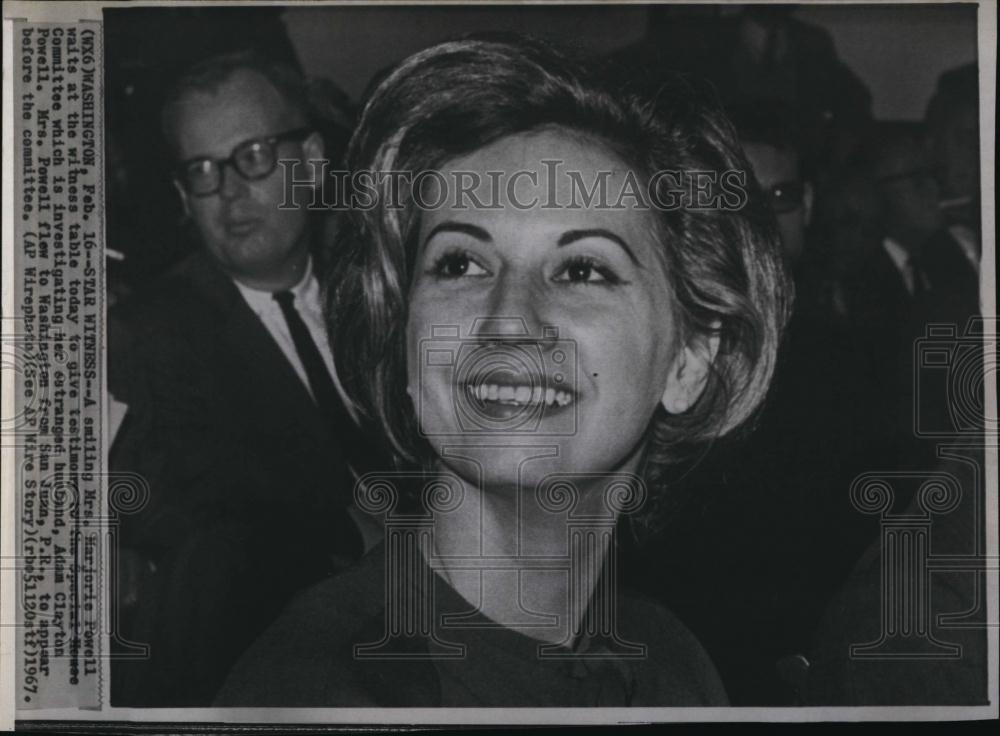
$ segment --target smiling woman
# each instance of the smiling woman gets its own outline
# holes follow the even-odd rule
[[[671,289],[652,211],[639,208],[516,208],[504,192],[496,209],[457,208],[451,204],[425,213],[419,222],[414,269],[410,278],[407,338],[408,392],[422,408],[420,429],[440,455],[440,439],[459,434],[447,373],[427,372],[420,354],[421,342],[438,325],[461,325],[470,340],[482,335],[502,350],[504,337],[537,339],[543,354],[556,346],[553,338],[542,339],[544,327],[552,327],[575,347],[575,374],[555,383],[553,375],[533,376],[481,371],[472,377],[472,387],[487,386],[486,398],[476,397],[486,411],[516,410],[521,396],[538,388],[539,399],[559,391],[564,400],[545,407],[532,434],[558,449],[558,457],[519,468],[508,453],[497,450],[478,462],[486,486],[536,486],[545,474],[559,472],[637,471],[652,413],[662,401],[675,410],[703,385],[711,358],[704,349],[679,350],[679,337],[671,303]],[[446,178],[452,171],[526,171],[533,175],[516,198],[523,202],[537,200],[552,186],[561,201],[567,200],[569,178],[549,182],[542,161],[557,160],[591,180],[607,170],[612,181],[624,178],[625,164],[592,139],[555,126],[510,135],[442,165]],[[575,411],[576,431],[554,438],[552,425],[560,420],[552,408]],[[470,329],[476,316],[515,318],[483,335]],[[518,433],[490,438],[492,443],[524,444]]]
[[[402,563],[393,544],[375,549],[357,568],[305,594],[242,660],[219,698],[222,704],[472,706],[721,705],[726,699],[713,667],[698,643],[666,610],[616,591],[613,534],[578,535],[581,523],[614,525],[618,514],[662,490],[662,472],[695,448],[744,424],[765,394],[790,299],[772,220],[751,181],[743,208],[652,209],[639,197],[577,202],[580,182],[600,182],[612,191],[667,184],[656,172],[671,170],[674,185],[714,172],[747,171],[732,130],[717,108],[680,82],[648,100],[605,88],[588,70],[537,41],[465,40],[436,46],[408,58],[377,87],[365,109],[348,153],[351,170],[395,172],[438,171],[419,192],[403,186],[406,177],[382,177],[375,207],[349,211],[335,247],[340,261],[328,284],[330,325],[341,379],[368,431],[380,438],[399,471],[453,488],[457,501],[433,518],[433,530]],[[381,658],[357,656],[378,637],[406,645]],[[431,191],[438,181],[468,181],[466,202]],[[403,596],[403,611],[429,610],[426,626],[385,613]],[[608,501],[624,485],[632,501]]]

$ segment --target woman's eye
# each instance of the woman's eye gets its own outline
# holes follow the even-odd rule
[[[466,253],[462,252],[446,253],[435,261],[431,273],[444,278],[456,278],[466,276],[484,276],[488,272]]]
[[[590,258],[575,258],[564,265],[553,280],[564,282],[585,284],[615,284],[620,283],[620,279],[616,276],[612,270]]]

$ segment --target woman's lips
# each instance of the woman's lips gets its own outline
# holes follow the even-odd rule
[[[564,389],[546,388],[536,385],[513,385],[494,383],[467,384],[466,388],[470,397],[482,403],[498,403],[519,406],[543,404],[548,407],[556,405],[560,407],[566,406],[573,402],[575,397],[572,392]]]
[[[529,415],[536,417],[540,420],[560,414],[574,404],[577,398],[574,392],[566,389],[544,388],[540,386],[518,385],[495,383],[481,383],[465,385],[465,398],[475,409],[475,413],[499,420],[506,420]]]

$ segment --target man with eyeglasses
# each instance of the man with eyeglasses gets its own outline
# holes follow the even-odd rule
[[[983,460],[971,461],[984,439],[972,421],[985,415],[982,348],[966,330],[979,312],[978,263],[950,233],[946,216],[953,197],[922,140],[924,131],[914,124],[884,123],[859,153],[857,165],[874,205],[876,233],[865,254],[844,279],[851,332],[865,358],[861,373],[876,386],[865,423],[874,428],[872,460],[865,470],[886,473],[893,503],[889,519],[929,518],[923,494],[928,478],[947,477],[957,490],[956,505],[945,514],[935,515],[927,544],[938,559],[962,554],[984,534],[982,510],[986,488],[977,472]],[[931,701],[944,705],[986,704],[988,679],[986,627],[948,625],[947,612],[974,611],[981,605],[983,577],[943,571],[919,579],[918,546],[893,546],[873,531],[870,545],[829,607],[814,640],[811,674],[805,705],[900,705]],[[943,365],[922,360],[922,344],[931,329],[951,336],[955,351]],[[921,635],[896,638],[892,632],[905,631],[915,621],[926,628]],[[908,595],[918,578],[923,588],[921,604]],[[855,647],[871,642],[876,656],[856,654]],[[887,570],[902,575],[886,588]],[[911,642],[928,643],[920,656]],[[939,655],[950,646],[961,656]],[[929,429],[941,436],[920,436]],[[935,383],[938,374],[948,382]]]
[[[745,153],[751,165],[751,174],[760,186],[769,205],[776,218],[786,260],[792,267],[798,262],[805,249],[806,231],[811,219],[813,206],[813,186],[804,176],[796,133],[791,121],[794,112],[777,102],[765,100],[733,108],[730,112]]]
[[[204,247],[176,267],[133,317],[137,338],[133,411],[148,430],[144,436],[127,438],[117,469],[142,473],[150,485],[150,502],[124,525],[123,583],[118,598],[130,623],[129,638],[152,645],[148,661],[119,663],[111,688],[114,705],[192,706],[209,704],[231,664],[299,590],[348,565],[366,546],[349,510],[355,473],[364,470],[366,454],[340,389],[326,335],[315,261],[322,214],[307,210],[318,180],[305,183],[310,170],[304,164],[324,157],[324,141],[310,122],[305,83],[289,66],[243,52],[206,60],[185,73],[168,94],[163,111],[164,132],[176,155],[174,183]],[[295,197],[286,203],[285,166],[294,167]]]
[[[949,231],[941,196],[943,192],[918,128],[885,127],[861,151],[861,167],[870,180],[876,201],[881,239],[844,279],[844,290],[853,334],[868,359],[867,372],[877,382],[884,406],[878,407],[886,426],[888,448],[884,458],[896,458],[900,464],[926,466],[936,462],[936,445],[916,436],[913,422],[918,401],[921,416],[938,416],[947,425],[947,395],[915,394],[914,345],[931,324],[952,324],[960,336],[971,318],[979,314],[979,293],[977,271]]]

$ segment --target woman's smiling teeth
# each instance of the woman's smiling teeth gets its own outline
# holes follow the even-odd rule
[[[467,384],[467,392],[475,399],[485,402],[496,402],[514,405],[538,404],[566,406],[573,402],[573,394],[567,391],[537,386],[532,387],[525,385],[515,386],[484,383],[482,384]]]

